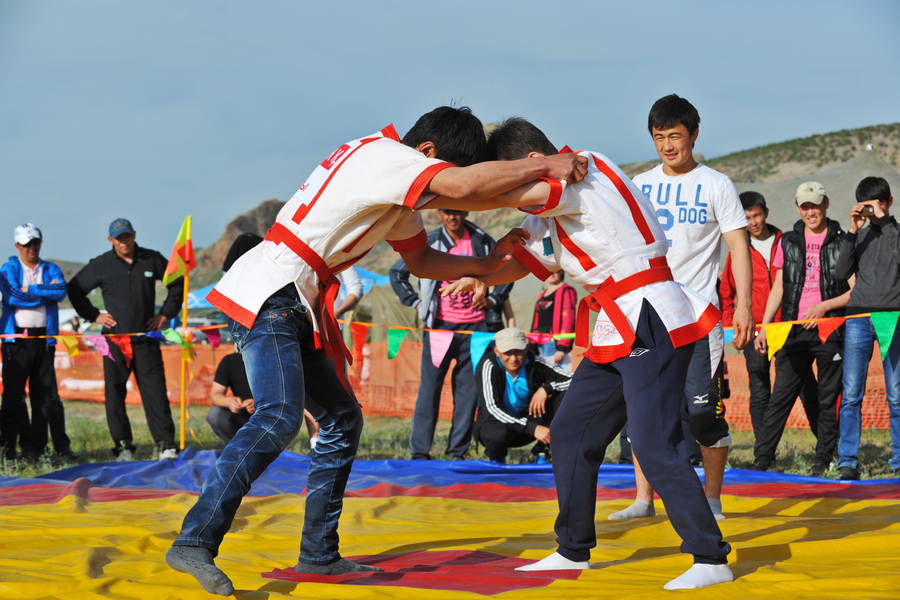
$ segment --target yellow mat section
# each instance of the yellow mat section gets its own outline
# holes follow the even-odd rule
[[[599,544],[591,556],[592,569],[575,580],[555,580],[547,586],[502,592],[490,597],[506,599],[674,598],[742,600],[755,598],[900,599],[900,503],[894,501],[802,500],[732,497],[723,498],[728,519],[720,523],[727,540],[736,548],[730,557],[737,581],[694,591],[665,592],[660,586],[690,566],[691,558],[678,552],[679,541],[664,515],[631,522],[605,521],[606,515],[627,505],[625,500],[598,504]],[[0,507],[0,600],[55,598],[69,600],[118,599],[181,599],[212,598],[189,576],[171,571],[162,559],[195,496],[185,494],[159,499],[93,503],[70,496],[55,504]],[[555,549],[552,528],[556,502],[497,503],[435,498],[347,498],[341,525],[341,552],[346,556],[464,549],[537,559]],[[285,582],[261,578],[261,572],[293,566],[298,552],[303,505],[301,496],[282,495],[246,499],[216,561],[234,581],[237,598],[275,600],[280,598],[343,599],[367,598],[442,599],[485,598],[477,593],[404,587]]]

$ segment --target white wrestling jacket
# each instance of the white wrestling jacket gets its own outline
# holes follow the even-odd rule
[[[578,152],[589,159],[589,172],[582,182],[571,185],[550,179],[551,194],[545,205],[523,211],[531,213],[521,225],[532,234],[529,242],[514,254],[519,262],[542,280],[559,268],[590,293],[579,303],[576,330],[576,345],[588,347],[585,356],[594,362],[608,363],[631,353],[642,303],[645,299],[653,307],[668,330],[673,346],[677,348],[703,338],[721,318],[718,309],[703,297],[673,280],[665,258],[668,245],[650,202],[618,167],[602,154],[590,152]],[[589,310],[599,313],[588,345]]]

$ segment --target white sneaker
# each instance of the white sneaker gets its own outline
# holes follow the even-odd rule
[[[120,462],[133,461],[134,459],[134,455],[131,450],[125,448],[120,450],[115,459]]]
[[[694,589],[734,581],[733,573],[727,564],[699,564],[694,565],[689,569],[676,578],[670,581],[663,586],[665,590],[690,589]]]
[[[177,450],[173,448],[163,450],[159,452],[159,460],[166,460],[175,459],[179,456]]]

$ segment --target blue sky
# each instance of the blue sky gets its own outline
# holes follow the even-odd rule
[[[315,164],[341,143],[394,122],[402,134],[420,114],[440,104],[469,105],[485,123],[516,114],[533,120],[557,143],[598,150],[623,163],[655,156],[645,128],[647,110],[655,99],[673,91],[694,101],[703,117],[697,150],[709,157],[798,136],[900,120],[900,80],[898,76],[900,4],[892,1],[830,2],[581,2],[394,2],[310,3],[298,1],[236,2],[201,0],[166,2],[0,0],[0,186],[3,210],[1,233],[8,231],[11,252],[15,224],[32,220],[45,231],[44,256],[83,261],[107,249],[106,225],[117,216],[132,218],[141,244],[168,253],[183,215],[193,214],[195,245],[213,243],[231,218],[268,198],[288,199]]]

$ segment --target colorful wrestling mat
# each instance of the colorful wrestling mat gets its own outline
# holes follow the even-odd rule
[[[216,562],[234,580],[237,598],[274,600],[280,598],[347,599],[448,599],[486,597],[535,599],[660,598],[689,594],[692,599],[809,598],[900,599],[900,478],[847,483],[783,474],[728,470],[723,501],[728,518],[719,524],[734,550],[730,558],[737,581],[696,591],[665,592],[660,586],[690,566],[658,500],[656,518],[626,522],[606,520],[606,515],[627,505],[634,491],[631,467],[605,464],[600,473],[597,527],[600,541],[591,558],[592,570],[580,572],[519,573],[513,567],[549,554],[555,547],[552,529],[556,508],[551,470],[545,465],[500,466],[481,462],[397,461],[358,461],[353,469],[340,528],[342,554],[384,567],[385,573],[296,577],[290,570],[298,553],[307,457],[286,452],[264,473],[242,505]],[[86,464],[33,479],[0,478],[0,599],[179,599],[212,598],[189,576],[169,570],[162,559],[215,457],[214,452],[186,450],[176,461]]]

